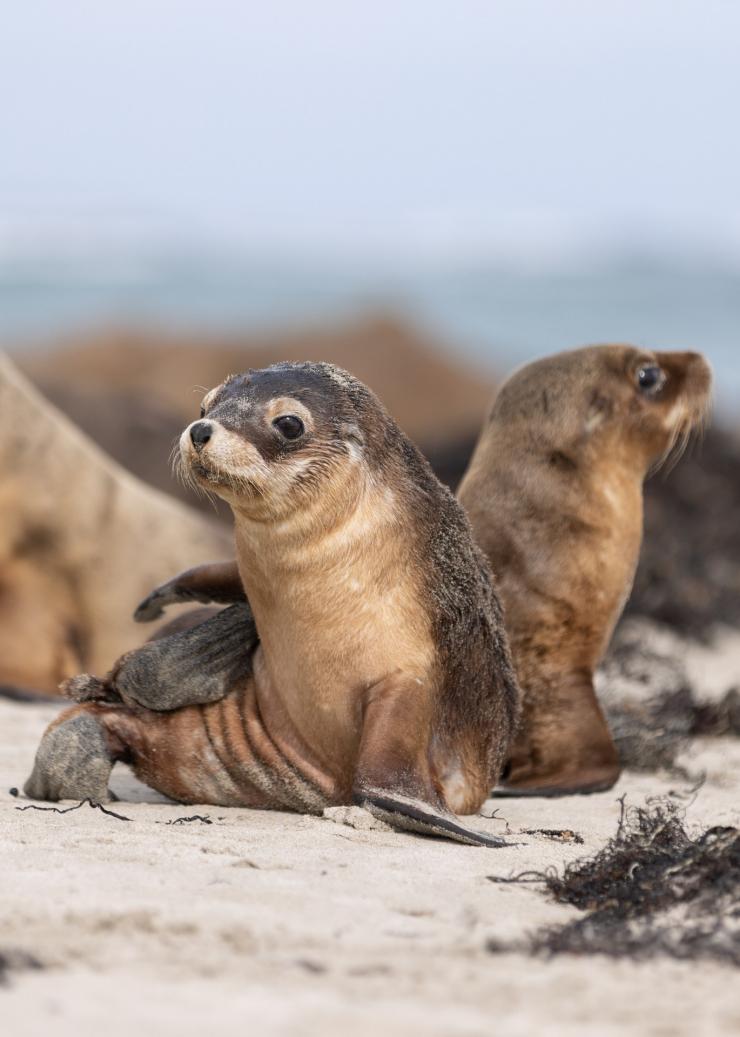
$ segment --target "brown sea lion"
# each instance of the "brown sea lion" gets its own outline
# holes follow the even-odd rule
[[[130,618],[131,603],[179,567],[234,553],[228,533],[187,507],[146,486],[115,464],[50,404],[19,373],[7,357],[0,353],[0,406],[5,430],[0,446],[0,692],[30,691],[56,693],[59,682],[84,668],[101,670],[120,653],[141,643],[143,634]]]
[[[526,794],[561,794],[609,789],[620,773],[618,755],[593,689],[593,675],[630,593],[641,544],[643,517],[642,485],[647,473],[704,419],[710,398],[711,372],[703,356],[692,352],[653,352],[624,345],[608,345],[562,353],[525,366],[505,383],[495,400],[458,494],[497,578],[516,670],[524,698],[521,724],[506,769],[505,789]]]
[[[43,738],[26,791],[33,798],[107,798],[108,775],[117,758],[129,761],[139,778],[178,801],[320,812],[325,806],[357,802],[396,826],[493,846],[502,842],[468,829],[453,814],[477,811],[499,774],[517,719],[518,693],[490,571],[474,541],[464,512],[365,385],[331,364],[282,364],[230,379],[206,396],[200,418],[182,434],[180,449],[185,476],[228,501],[234,513],[239,581],[234,594],[250,601],[230,607],[193,629],[153,643],[124,657],[106,680],[83,676],[68,683],[72,695],[85,701],[52,724]],[[198,574],[187,579],[189,599],[231,599],[228,567],[209,571],[217,586],[204,595]]]

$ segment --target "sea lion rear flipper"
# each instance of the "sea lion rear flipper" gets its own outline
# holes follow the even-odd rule
[[[408,690],[407,683],[412,679],[396,675],[370,689],[365,706],[361,742],[352,791],[353,801],[396,829],[443,837],[471,845],[498,847],[508,845],[504,840],[470,829],[448,810],[433,785],[429,771],[427,744],[423,735],[424,725],[415,714],[414,706],[419,702],[418,686]]]
[[[108,783],[117,754],[110,737],[94,712],[89,712],[82,706],[65,712],[47,728],[38,747],[32,772],[24,786],[25,795],[33,799],[52,801],[63,799],[87,799],[96,804],[108,802],[111,798]]]
[[[525,697],[525,707],[520,728],[510,752],[504,783],[494,791],[497,796],[557,796],[605,791],[613,786],[620,774],[619,756],[594,690],[590,674],[582,672],[574,675],[563,676],[557,684]]]
[[[246,597],[236,562],[223,562],[198,566],[183,572],[156,588],[139,604],[134,613],[134,619],[138,622],[149,622],[161,617],[165,608],[170,605],[190,602],[228,604],[245,601]]]
[[[395,792],[378,789],[368,789],[356,796],[356,802],[378,818],[394,828],[426,835],[443,837],[469,845],[484,846],[495,848],[511,845],[501,838],[489,835],[467,827],[452,814],[435,808],[429,803],[422,800],[403,796]]]
[[[252,654],[259,638],[249,604],[244,603],[232,606],[192,628],[148,643],[124,655],[104,681],[83,674],[64,683],[60,689],[70,697],[80,701],[116,701],[135,704],[156,711],[170,711],[184,706],[208,703],[221,699],[240,681],[250,675]]]

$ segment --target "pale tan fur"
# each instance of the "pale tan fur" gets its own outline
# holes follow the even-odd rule
[[[143,642],[148,633],[131,619],[132,608],[148,589],[182,567],[217,557],[228,557],[233,551],[229,537],[204,517],[143,484],[113,462],[38,393],[4,355],[0,354],[0,406],[4,431],[0,443],[0,501],[3,519],[0,531],[0,682],[54,692],[59,681],[82,669],[105,671],[114,657]]]

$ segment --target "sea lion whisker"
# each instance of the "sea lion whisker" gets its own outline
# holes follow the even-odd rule
[[[176,476],[183,486],[209,502],[216,512],[218,509],[214,493],[208,490],[202,483],[195,479],[193,472],[183,459],[179,453],[174,460],[174,469]]]
[[[648,469],[648,476],[656,475],[660,470],[665,473],[670,472],[673,466],[670,462],[674,452],[681,439],[687,418],[684,418],[671,429],[667,444],[661,453],[652,463]]]
[[[664,477],[674,470],[676,466],[683,456],[692,438],[693,430],[690,419],[687,419],[679,429],[676,436],[674,443],[670,451],[665,457],[665,462],[662,467]]]
[[[176,466],[181,459],[180,456],[180,450],[179,437],[175,437],[170,452],[168,460],[170,469],[174,476],[176,474]]]

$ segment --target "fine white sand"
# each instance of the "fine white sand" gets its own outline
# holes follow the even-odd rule
[[[538,885],[493,885],[486,877],[556,866],[597,850],[615,831],[622,793],[634,804],[681,786],[666,776],[626,774],[614,790],[600,795],[553,800],[495,800],[483,812],[499,811],[495,819],[475,819],[481,828],[509,836],[512,846],[497,850],[468,847],[377,828],[363,812],[356,828],[334,820],[271,812],[171,805],[138,783],[124,770],[115,772],[114,787],[122,801],[111,807],[132,820],[122,822],[86,806],[68,815],[17,809],[27,801],[10,796],[9,787],[23,785],[42,731],[57,707],[0,703],[0,952],[26,952],[44,964],[40,971],[12,971],[0,993],[0,1032],[8,1037],[85,1034],[272,1035],[435,1035],[646,1034],[673,1037],[740,1033],[740,996],[736,970],[724,965],[660,960],[638,963],[595,957],[540,960],[520,954],[492,955],[486,951],[487,938],[506,939],[577,916],[577,910],[549,902]],[[692,771],[706,770],[706,781],[686,815],[692,831],[714,824],[740,824],[740,740],[698,740],[682,762]],[[584,837],[584,846],[519,833],[537,827],[574,829]],[[213,823],[166,824],[192,814],[206,814]]]

